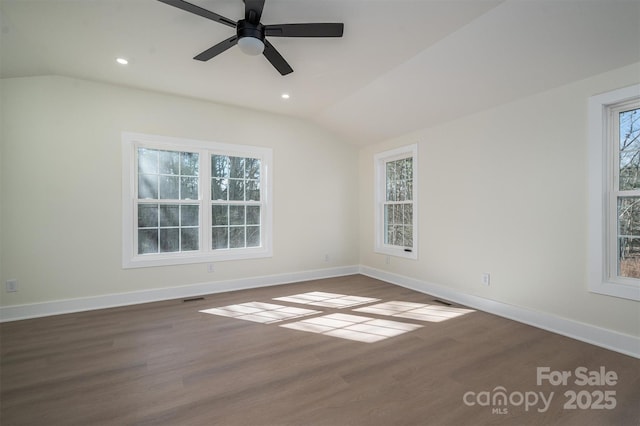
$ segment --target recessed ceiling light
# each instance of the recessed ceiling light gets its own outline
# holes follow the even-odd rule
[[[128,60],[124,58],[120,57],[119,56],[116,60],[116,62],[117,62],[122,65],[126,65],[128,64]]]
[[[283,93],[281,96],[282,99],[286,99],[285,100],[290,98],[290,95],[287,93]]]

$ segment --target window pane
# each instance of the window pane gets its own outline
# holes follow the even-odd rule
[[[619,236],[640,236],[640,197],[620,197],[618,200],[618,232]]]
[[[245,206],[229,206],[229,210],[230,222],[231,225],[245,225]]]
[[[400,180],[403,178],[403,174],[404,164],[405,163],[404,159],[402,160],[398,160],[394,161],[395,169],[395,180]]]
[[[403,204],[386,204],[383,211],[384,221],[384,244],[392,245],[402,247],[413,247],[413,203],[405,203]]]
[[[160,226],[163,227],[169,227],[169,226],[173,227],[179,225],[179,206],[175,205],[160,205]]]
[[[141,203],[138,207],[138,254],[165,252],[176,252],[181,250],[199,250],[199,205],[185,205],[155,204],[149,205]],[[191,228],[185,229],[180,226],[190,226]],[[141,229],[143,228],[155,228],[153,229]]]
[[[387,181],[395,181],[396,179],[396,173],[395,162],[387,162],[386,165],[386,177]]]
[[[618,271],[619,275],[625,277],[640,278],[640,197],[620,197],[618,200]]]
[[[260,223],[260,206],[247,206],[246,209],[246,223],[249,225],[259,225]]]
[[[406,181],[400,180],[396,182],[396,189],[397,193],[396,194],[396,200],[399,201],[405,201],[407,198],[407,192]]]
[[[229,240],[229,248],[241,248],[245,247],[245,227],[230,227]]]
[[[412,158],[407,158],[386,163],[385,172],[385,183],[386,201],[404,201],[413,199],[413,181],[413,162]]]
[[[633,109],[635,110],[626,111],[619,113],[619,172],[620,180],[619,184],[620,190],[631,190],[640,188],[640,109]]]
[[[403,215],[403,219],[402,223],[406,225],[411,225],[413,222],[413,205],[411,204],[405,204],[404,206]]]
[[[260,245],[260,227],[258,226],[247,226],[246,229],[246,237],[247,241],[246,243],[247,247],[259,247]]]
[[[193,251],[199,249],[199,245],[198,228],[189,228],[185,229],[181,229],[181,251]]]
[[[229,157],[230,163],[230,177],[235,178],[244,179],[245,175],[244,167],[245,159],[240,157]]]
[[[158,174],[158,151],[142,148],[138,148],[138,172],[141,174]]]
[[[138,254],[157,253],[158,251],[158,231],[155,229],[144,229],[138,231]]]
[[[213,227],[212,230],[212,249],[224,249],[228,248],[228,227]]]
[[[159,151],[159,170],[160,174],[164,174],[179,175],[179,163],[180,153],[171,151]]]
[[[160,229],[160,252],[174,252],[179,251],[180,244],[179,241],[179,228],[170,228],[168,229]]]
[[[404,228],[403,226],[399,225],[393,225],[393,232],[394,236],[393,245],[399,246],[403,246]]]
[[[403,205],[399,204],[395,205],[394,204],[393,215],[393,223],[396,224],[402,224],[403,222]]]
[[[244,181],[242,180],[231,179],[229,182],[229,201],[244,201]]]
[[[199,176],[199,153],[182,152],[180,155],[181,163],[181,167],[180,174],[183,176]]]
[[[260,179],[260,159],[248,158],[245,161],[245,178],[248,179],[256,180]]]
[[[620,151],[620,169],[619,174],[620,180],[619,185],[621,190],[631,190],[640,188],[640,151],[634,151],[624,152]]]
[[[224,205],[212,205],[212,225],[228,225],[228,206]]]
[[[222,178],[225,177],[229,177],[230,165],[229,161],[229,157],[225,156],[217,155],[213,155],[211,158],[211,173],[213,177],[218,177]]]
[[[404,237],[405,238],[404,243],[404,247],[412,248],[413,246],[413,227],[409,225],[410,226],[405,226]]]
[[[394,225],[399,224],[402,217],[400,212],[402,206],[394,204],[385,205],[384,214],[384,232],[385,244],[393,245],[397,245],[396,240],[398,237],[398,227]]]
[[[154,204],[152,205],[140,204],[138,207],[138,227],[141,228],[158,227],[158,206]]]
[[[633,109],[619,113],[619,121],[620,151],[629,150],[640,150],[640,109]]]
[[[223,179],[216,178],[212,180],[212,200],[219,200],[226,201],[228,192],[228,179]]]
[[[180,222],[181,226],[199,226],[199,205],[182,205],[180,208],[181,214],[180,218]]]
[[[395,181],[394,181],[387,179],[386,186],[386,201],[395,201],[396,199],[396,185]]]
[[[630,238],[624,237],[618,239],[619,245],[618,275],[623,277],[636,278],[640,278],[640,238]]]
[[[180,199],[184,200],[186,199],[190,200],[194,200],[198,199],[198,177],[180,177]]]
[[[160,199],[179,199],[179,178],[176,176],[160,176]]]
[[[246,188],[245,186],[246,194],[246,200],[249,201],[260,201],[260,188],[259,181],[246,181]]]
[[[393,225],[389,224],[385,224],[385,244],[393,245],[395,238],[394,229]]]
[[[412,158],[408,158],[404,160],[403,165],[401,179],[406,181],[412,179],[413,171],[412,162]]]
[[[139,175],[138,180],[138,199],[158,199],[158,175]]]

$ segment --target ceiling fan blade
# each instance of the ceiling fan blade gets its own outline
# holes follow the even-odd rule
[[[245,20],[253,24],[258,24],[260,21],[265,1],[263,0],[243,0],[245,4]]]
[[[344,23],[300,23],[298,24],[290,24],[268,25],[265,26],[265,36],[284,37],[343,37]]]
[[[263,54],[267,59],[283,76],[293,72],[293,70],[291,67],[275,48],[268,40],[264,40],[265,48]]]
[[[194,59],[202,61],[207,61],[232,47],[237,44],[238,39],[235,35],[223,41],[204,51],[193,58]]]
[[[157,0],[163,3],[170,5],[183,10],[217,22],[230,27],[236,28],[236,22],[229,19],[225,17],[192,4],[182,0]]]

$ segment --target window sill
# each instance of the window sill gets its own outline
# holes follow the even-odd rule
[[[376,247],[374,251],[380,254],[413,260],[417,260],[418,256],[417,252],[414,248],[412,251],[404,251],[407,249],[392,247]]]
[[[131,258],[123,259],[122,269],[128,269],[150,267],[169,266],[213,262],[237,260],[245,260],[272,257],[272,253],[264,248],[257,248],[255,249],[247,249],[237,250],[231,249],[205,253],[198,252],[177,254],[158,254],[138,255]]]
[[[605,295],[637,301],[640,301],[640,286],[633,284],[627,284],[608,281],[604,281],[600,282],[594,282],[590,283],[589,292]]]

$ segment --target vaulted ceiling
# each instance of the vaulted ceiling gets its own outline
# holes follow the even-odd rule
[[[373,143],[446,121],[632,63],[640,61],[640,0],[266,0],[262,22],[268,24],[299,22],[345,22],[344,38],[273,38],[269,39],[295,70],[283,78],[262,56],[248,57],[235,47],[207,62],[193,61],[193,56],[234,34],[234,29],[153,0],[1,0],[0,74],[3,78],[44,75],[62,75],[198,98],[220,103],[302,117],[326,127],[352,144]],[[190,2],[236,21],[243,17],[244,6],[241,0],[194,0]],[[115,57],[126,57],[130,62],[126,67],[116,64]],[[287,101],[279,97],[284,91],[292,96]]]

